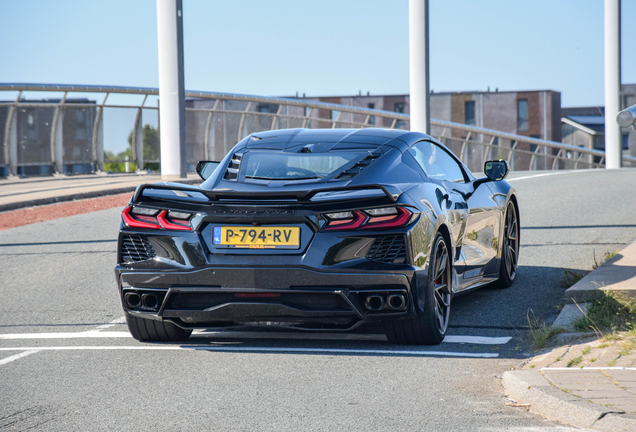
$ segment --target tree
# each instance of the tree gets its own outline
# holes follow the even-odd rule
[[[142,129],[143,154],[144,160],[160,160],[160,151],[158,130],[149,124],[145,124]],[[113,152],[105,151],[105,161],[110,160],[124,160],[127,155],[130,161],[129,166],[130,171],[133,172],[137,170],[137,166],[133,159],[133,130],[131,130],[127,138],[128,146],[126,150],[115,155]],[[105,162],[104,166],[104,170],[110,172],[125,172],[125,162],[110,163]],[[144,169],[152,171],[158,171],[161,165],[155,161],[150,163],[144,163]]]

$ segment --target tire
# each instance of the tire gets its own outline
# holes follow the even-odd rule
[[[135,340],[147,342],[178,342],[187,340],[191,334],[193,330],[184,330],[172,323],[141,318],[125,313],[126,322],[129,330]]]
[[[500,262],[500,270],[499,279],[495,285],[500,288],[507,288],[511,286],[516,278],[518,269],[518,265],[520,229],[519,220],[514,202],[509,202],[505,214],[505,222],[503,238],[502,254]]]
[[[448,328],[452,295],[452,270],[449,250],[442,235],[438,233],[435,238],[431,252],[427,280],[427,290],[424,311],[419,311],[416,306],[417,316],[383,321],[385,333],[389,342],[398,344],[421,345],[436,345],[442,342]]]

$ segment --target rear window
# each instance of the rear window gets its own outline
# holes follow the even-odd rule
[[[320,179],[340,170],[354,160],[362,155],[362,153],[352,152],[306,153],[293,153],[251,151],[244,154],[241,164],[241,171],[245,179],[264,180],[301,180]]]

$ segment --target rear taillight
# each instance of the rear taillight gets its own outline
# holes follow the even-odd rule
[[[191,231],[191,227],[189,221],[192,215],[189,213],[153,209],[142,207],[126,207],[122,212],[122,218],[127,227],[138,228],[176,230]]]
[[[410,220],[413,214],[413,212],[408,209],[404,207],[397,207],[397,214],[388,216],[376,216],[372,217],[364,224],[363,229],[384,228],[391,228],[400,227],[406,225]]]
[[[330,213],[324,214],[328,222],[323,230],[344,230],[367,229],[379,229],[396,228],[408,225],[414,216],[414,212],[407,208],[401,207],[390,207]]]

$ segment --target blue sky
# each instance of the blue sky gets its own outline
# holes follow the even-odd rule
[[[373,94],[408,93],[408,0],[324,0],[318,1],[260,0],[184,0],[185,80],[187,89],[266,95],[342,95],[368,91]],[[505,90],[550,89],[562,92],[562,106],[604,104],[603,79],[603,0],[484,0],[478,1],[430,0],[431,88],[436,91],[501,89]],[[66,83],[139,86],[158,87],[156,5],[155,0],[57,0],[0,0],[0,82]],[[636,25],[628,25],[628,17],[636,17],[636,0],[623,0],[622,67],[623,83],[636,83]]]

